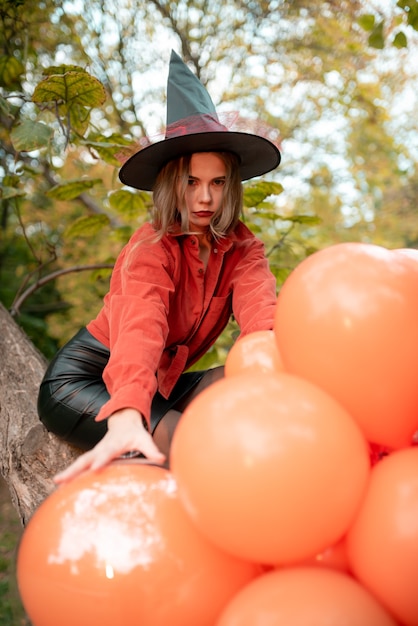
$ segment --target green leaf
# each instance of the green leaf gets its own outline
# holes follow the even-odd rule
[[[66,105],[61,105],[58,109],[60,114],[62,118],[65,118],[65,122],[69,124],[71,128],[81,135],[84,135],[88,127],[89,123],[90,109],[86,108],[75,103],[69,107]]]
[[[383,22],[379,22],[373,30],[368,39],[368,42],[371,47],[378,49],[384,49],[384,41],[383,26],[384,26]]]
[[[9,198],[17,197],[21,197],[26,195],[24,191],[16,189],[15,187],[3,186],[0,189],[0,200],[11,199]]]
[[[363,15],[362,15],[357,19],[357,23],[366,31],[372,31],[375,25],[375,16],[371,14],[365,14]]]
[[[96,145],[89,143],[88,145],[95,151],[100,159],[106,163],[115,167],[120,167],[121,163],[114,155],[120,150],[120,146],[113,146],[109,143],[107,146],[103,145]]]
[[[407,15],[407,23],[415,29],[413,30],[418,30],[418,4],[417,2],[412,6],[410,6],[410,9]]]
[[[23,74],[25,69],[23,65],[17,58],[10,56],[0,56],[0,86],[9,87],[13,85],[19,77]]]
[[[248,184],[244,188],[244,206],[249,207],[255,207],[262,202],[268,197],[272,195],[279,195],[283,190],[283,186],[279,183],[263,181]]]
[[[104,87],[100,81],[77,66],[61,66],[49,68],[48,76],[37,85],[33,94],[32,99],[38,106],[47,108],[58,113],[67,129],[67,137],[71,129],[80,135],[84,135],[88,127],[90,110],[103,104],[106,98],[106,93]]]
[[[398,7],[404,10],[404,11],[407,16],[407,23],[413,27],[416,31],[418,28],[417,20],[418,18],[418,4],[417,0],[400,0],[396,3]]]
[[[403,48],[407,47],[407,38],[405,34],[401,31],[399,32],[398,32],[394,38],[393,42],[393,46],[397,48]]]
[[[0,115],[1,115],[8,118],[13,120],[15,116],[14,112],[16,111],[17,107],[14,107],[8,102],[9,101],[0,95]]]
[[[18,187],[21,177],[15,174],[8,174],[4,176],[3,181],[3,185],[13,187]]]
[[[121,148],[129,145],[133,142],[118,134],[113,134],[107,137],[97,134],[90,134],[86,141],[82,143],[95,151],[101,159],[107,163],[116,167],[120,167],[121,163],[119,159],[115,155],[120,152]]]
[[[256,212],[257,217],[260,217],[264,219],[267,219],[275,221],[282,218],[279,215],[273,211],[263,210],[259,211],[258,209]]]
[[[14,147],[17,152],[30,152],[44,147],[48,145],[53,135],[53,129],[43,123],[26,120],[14,128],[11,133],[11,140]]]
[[[106,98],[106,93],[104,87],[100,81],[81,69],[73,70],[51,74],[41,81],[36,87],[32,97],[32,101],[38,104],[65,104],[67,107],[77,105],[91,108],[99,106],[103,104]]]
[[[68,72],[75,72],[86,73],[86,70],[80,66],[76,65],[67,64],[63,64],[58,66],[50,66],[46,68],[42,72],[44,76],[50,76],[56,74],[64,74]]]
[[[322,219],[319,216],[315,215],[306,215],[300,214],[302,215],[294,215],[289,218],[285,218],[293,222],[301,224],[310,225],[317,225],[322,223]]]
[[[99,232],[110,223],[109,217],[103,214],[98,214],[79,218],[70,225],[65,231],[64,236],[69,238],[84,237],[90,237],[97,234]]]
[[[47,191],[46,195],[53,198],[64,201],[72,200],[78,197],[82,193],[90,189],[97,184],[102,183],[102,179],[96,178],[98,179],[77,179],[56,185]]]
[[[145,194],[135,193],[125,190],[119,190],[109,194],[109,202],[112,208],[119,212],[132,217],[140,215],[146,211],[147,205],[146,200],[149,200],[149,195]]]
[[[254,234],[258,235],[262,234],[264,230],[260,225],[255,223],[252,221],[247,223],[246,224],[247,226]]]

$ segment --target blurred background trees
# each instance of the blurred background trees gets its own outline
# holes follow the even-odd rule
[[[341,241],[366,241],[389,247],[418,247],[417,186],[418,138],[417,127],[417,56],[418,0],[178,0],[0,0],[0,318],[1,322],[0,413],[1,474],[6,478],[15,508],[22,521],[51,488],[51,475],[70,461],[70,451],[40,425],[35,413],[36,394],[44,363],[16,332],[7,308],[47,359],[99,310],[115,257],[132,232],[148,217],[151,195],[123,187],[118,180],[119,156],[144,136],[158,139],[165,123],[165,89],[171,47],[177,51],[206,85],[220,113],[233,117],[234,113],[274,128],[281,142],[282,164],[276,172],[245,185],[245,221],[265,241],[278,289],[292,268],[313,251]],[[13,582],[13,548],[17,534],[11,512],[4,514],[7,498],[0,480],[0,625],[27,624]],[[209,366],[223,361],[237,328],[232,323],[200,366]]]
[[[116,3],[105,0],[0,0],[0,174],[2,181],[0,204],[0,299],[47,358],[99,310],[114,259],[132,232],[148,217],[151,195],[123,187],[116,177],[121,155],[144,136],[158,139],[165,123],[165,92],[170,50],[175,49],[206,85],[220,113],[232,117],[235,111],[253,124],[261,123],[274,128],[281,142],[282,163],[278,171],[245,185],[245,221],[265,242],[278,287],[299,261],[315,250],[340,241],[368,241],[391,248],[418,246],[418,218],[416,208],[418,156],[416,66],[418,11],[416,0],[385,2],[366,0],[272,0],[268,1],[238,0],[157,1],[125,0]],[[236,330],[232,324],[206,359],[205,365],[221,362]]]

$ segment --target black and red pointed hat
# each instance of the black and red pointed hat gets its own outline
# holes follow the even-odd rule
[[[164,140],[151,143],[134,154],[125,162],[120,171],[119,178],[123,184],[142,190],[152,190],[159,171],[169,161],[183,155],[199,152],[226,151],[234,153],[239,157],[241,178],[245,180],[262,175],[274,169],[279,165],[281,158],[280,152],[275,143],[267,138],[255,133],[231,131],[220,122],[210,95],[199,80],[176,53],[172,51],[170,61],[167,89],[167,120]]]

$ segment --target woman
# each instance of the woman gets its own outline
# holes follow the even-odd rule
[[[243,335],[257,330],[272,329],[276,299],[275,280],[269,269],[262,244],[239,219],[242,209],[242,180],[274,168],[280,163],[280,153],[273,143],[256,135],[230,132],[219,123],[212,101],[201,84],[176,54],[172,52],[167,93],[167,132],[163,141],[151,145],[132,156],[120,170],[121,181],[139,189],[153,189],[153,221],[139,228],[118,257],[103,307],[96,318],[61,350],[49,366],[41,386],[38,403],[40,418],[50,430],[83,449],[90,449],[54,479],[59,482],[72,478],[82,471],[102,467],[116,457],[135,451],[156,463],[164,463],[168,458],[172,435],[183,410],[196,395],[223,375],[223,368],[191,373],[184,372],[203,355],[218,338],[233,312]]]

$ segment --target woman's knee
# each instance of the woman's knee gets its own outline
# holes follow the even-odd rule
[[[174,409],[179,412],[182,413],[192,401],[195,397],[199,395],[202,391],[224,377],[224,369],[223,365],[218,367],[207,370],[197,384],[184,396],[174,405]]]
[[[170,449],[175,430],[181,417],[181,412],[171,409],[162,417],[155,429],[153,435],[153,439],[159,450],[166,456],[167,462],[167,466],[169,464]]]
[[[220,366],[208,370],[192,391],[192,392],[188,399],[188,403],[198,395],[205,389],[209,387],[224,377],[224,366]]]
[[[169,457],[171,445],[174,433],[181,418],[182,413],[196,396],[200,394],[205,389],[224,377],[224,367],[221,366],[207,371],[201,379],[186,397],[183,397],[181,401],[177,403],[174,408],[169,410],[159,421],[153,433],[153,439],[160,451],[164,453],[169,463]]]
[[[208,370],[201,382],[203,383],[204,387],[204,388],[223,378],[224,378],[224,366],[219,366]]]

